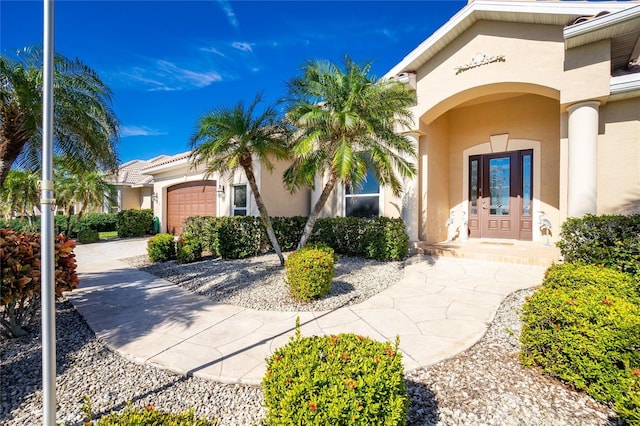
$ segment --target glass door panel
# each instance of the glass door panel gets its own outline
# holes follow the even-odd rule
[[[511,174],[511,161],[510,157],[503,157],[499,158],[491,158],[489,161],[489,177],[490,193],[489,202],[491,215],[508,216],[510,212]]]

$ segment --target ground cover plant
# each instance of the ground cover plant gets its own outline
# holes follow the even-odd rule
[[[217,424],[217,420],[209,421],[203,417],[196,417],[193,409],[177,413],[172,413],[156,410],[153,405],[148,405],[143,408],[138,408],[128,405],[122,412],[113,412],[94,420],[94,416],[90,400],[87,398],[83,408],[84,413],[87,417],[87,424],[94,424],[97,426],[118,426],[122,425],[133,426],[212,426]]]
[[[277,349],[267,360],[267,370],[262,383],[267,408],[266,425],[290,424],[323,425],[401,425],[406,424],[409,401],[404,375],[401,354],[398,350],[399,341],[394,344],[378,342],[366,337],[350,334],[302,337],[300,332],[298,319],[297,332],[287,345]]]

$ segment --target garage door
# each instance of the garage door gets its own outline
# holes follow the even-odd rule
[[[187,218],[193,216],[215,216],[216,212],[216,181],[195,181],[172,186],[167,189],[167,228],[168,232],[178,236],[182,231],[182,225]]]

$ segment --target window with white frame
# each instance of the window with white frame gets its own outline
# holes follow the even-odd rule
[[[233,216],[247,216],[247,184],[243,185],[233,185],[233,199],[232,212]]]
[[[369,170],[365,178],[358,187],[352,187],[348,184],[345,189],[345,216],[360,217],[367,217],[367,218],[379,216],[380,212],[380,187],[372,171]]]

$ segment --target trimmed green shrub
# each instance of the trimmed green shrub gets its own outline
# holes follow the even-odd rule
[[[20,233],[7,229],[0,229],[0,307],[0,325],[15,337],[27,334],[25,327],[40,307],[41,278],[40,263],[40,234],[26,233]],[[70,291],[77,287],[79,282],[76,272],[76,260],[73,252],[76,242],[59,234],[55,239],[54,247],[55,259],[55,291],[56,297],[61,298],[64,291]]]
[[[273,230],[277,240],[283,252],[291,251],[295,250],[300,240],[307,218],[302,216],[295,216],[293,217],[273,217],[271,218]]]
[[[117,222],[118,216],[114,213],[88,213],[82,216],[81,222],[85,222],[88,227],[99,232],[108,232],[117,231]]]
[[[218,233],[217,231],[221,223],[221,218],[209,216],[194,216],[186,219],[183,225],[183,234],[188,234],[198,239],[201,244],[204,251],[207,251],[216,256],[219,256],[218,243]]]
[[[123,210],[117,214],[117,227],[118,237],[125,238],[142,237],[150,233],[153,225],[153,211],[150,209],[145,209],[143,210]]]
[[[199,239],[190,234],[185,233],[180,236],[176,242],[176,258],[178,263],[189,263],[197,261],[202,258],[202,246]]]
[[[337,218],[322,218],[317,221],[309,241],[311,243],[323,243],[333,248],[338,254],[376,259],[380,261],[399,260],[407,256],[409,240],[402,219],[379,217],[371,219],[350,217],[339,217]],[[233,259],[257,255],[271,248],[260,218],[249,216],[242,217],[192,217],[187,219],[182,230],[197,237],[205,250],[224,258]],[[307,217],[271,217],[274,232],[283,251],[290,251],[295,249],[301,237]]]
[[[580,262],[596,264],[610,267],[633,275],[640,273],[640,214],[626,216],[622,215],[604,215],[598,216],[586,215],[582,218],[569,218],[562,225],[560,235],[561,239],[557,244],[565,260],[569,262]]]
[[[633,301],[640,304],[640,282],[635,280],[627,274],[618,273],[614,270],[596,265],[587,265],[579,263],[565,263],[563,264],[556,264],[551,267],[545,272],[544,287],[548,288],[569,290],[572,289],[580,289],[586,286],[593,286],[608,291],[612,295]]]
[[[365,253],[365,257],[372,258],[381,261],[396,260],[400,260],[407,256],[409,244],[409,238],[405,230],[405,223],[400,219],[395,219],[383,217],[375,217],[369,221],[366,227],[362,243]]]
[[[220,223],[217,229],[217,243],[215,245],[220,256],[226,259],[239,259],[257,255],[265,251],[266,232],[259,217],[251,216],[237,216],[233,217],[219,217]]]
[[[331,283],[334,276],[334,250],[327,246],[314,247],[312,246],[306,246],[301,249],[290,254],[285,263],[286,271],[286,278],[289,290],[292,296],[297,299],[305,302],[322,297],[329,293],[331,289]]]
[[[118,426],[122,425],[135,426],[212,426],[217,424],[217,420],[209,421],[204,417],[197,417],[193,409],[177,413],[170,413],[157,410],[153,405],[148,405],[143,408],[135,408],[131,404],[127,404],[126,408],[121,412],[112,412],[103,416],[94,423],[98,426]],[[94,420],[90,402],[86,402],[83,408],[89,423]]]
[[[575,388],[583,390],[599,401],[612,403],[620,416],[629,420],[630,413],[640,413],[640,390],[637,385],[640,371],[640,306],[638,302],[637,285],[629,275],[611,269],[589,265],[578,265],[564,264],[551,267],[540,289],[532,295],[523,308],[523,326],[520,339],[522,343],[521,356],[524,366],[539,366],[543,372],[572,384]]]
[[[378,342],[366,337],[350,334],[323,336],[301,337],[297,326],[296,334],[287,345],[277,349],[267,360],[267,370],[262,383],[267,410],[266,425],[294,424],[302,425],[405,425],[409,401],[405,382],[401,354],[398,349],[398,339],[395,344]]]
[[[81,243],[85,244],[94,243],[99,241],[99,231],[89,228],[83,228],[78,230],[77,231],[77,240]]]
[[[173,235],[165,233],[161,233],[150,238],[147,243],[147,251],[150,261],[155,262],[162,262],[175,259],[175,244]]]

